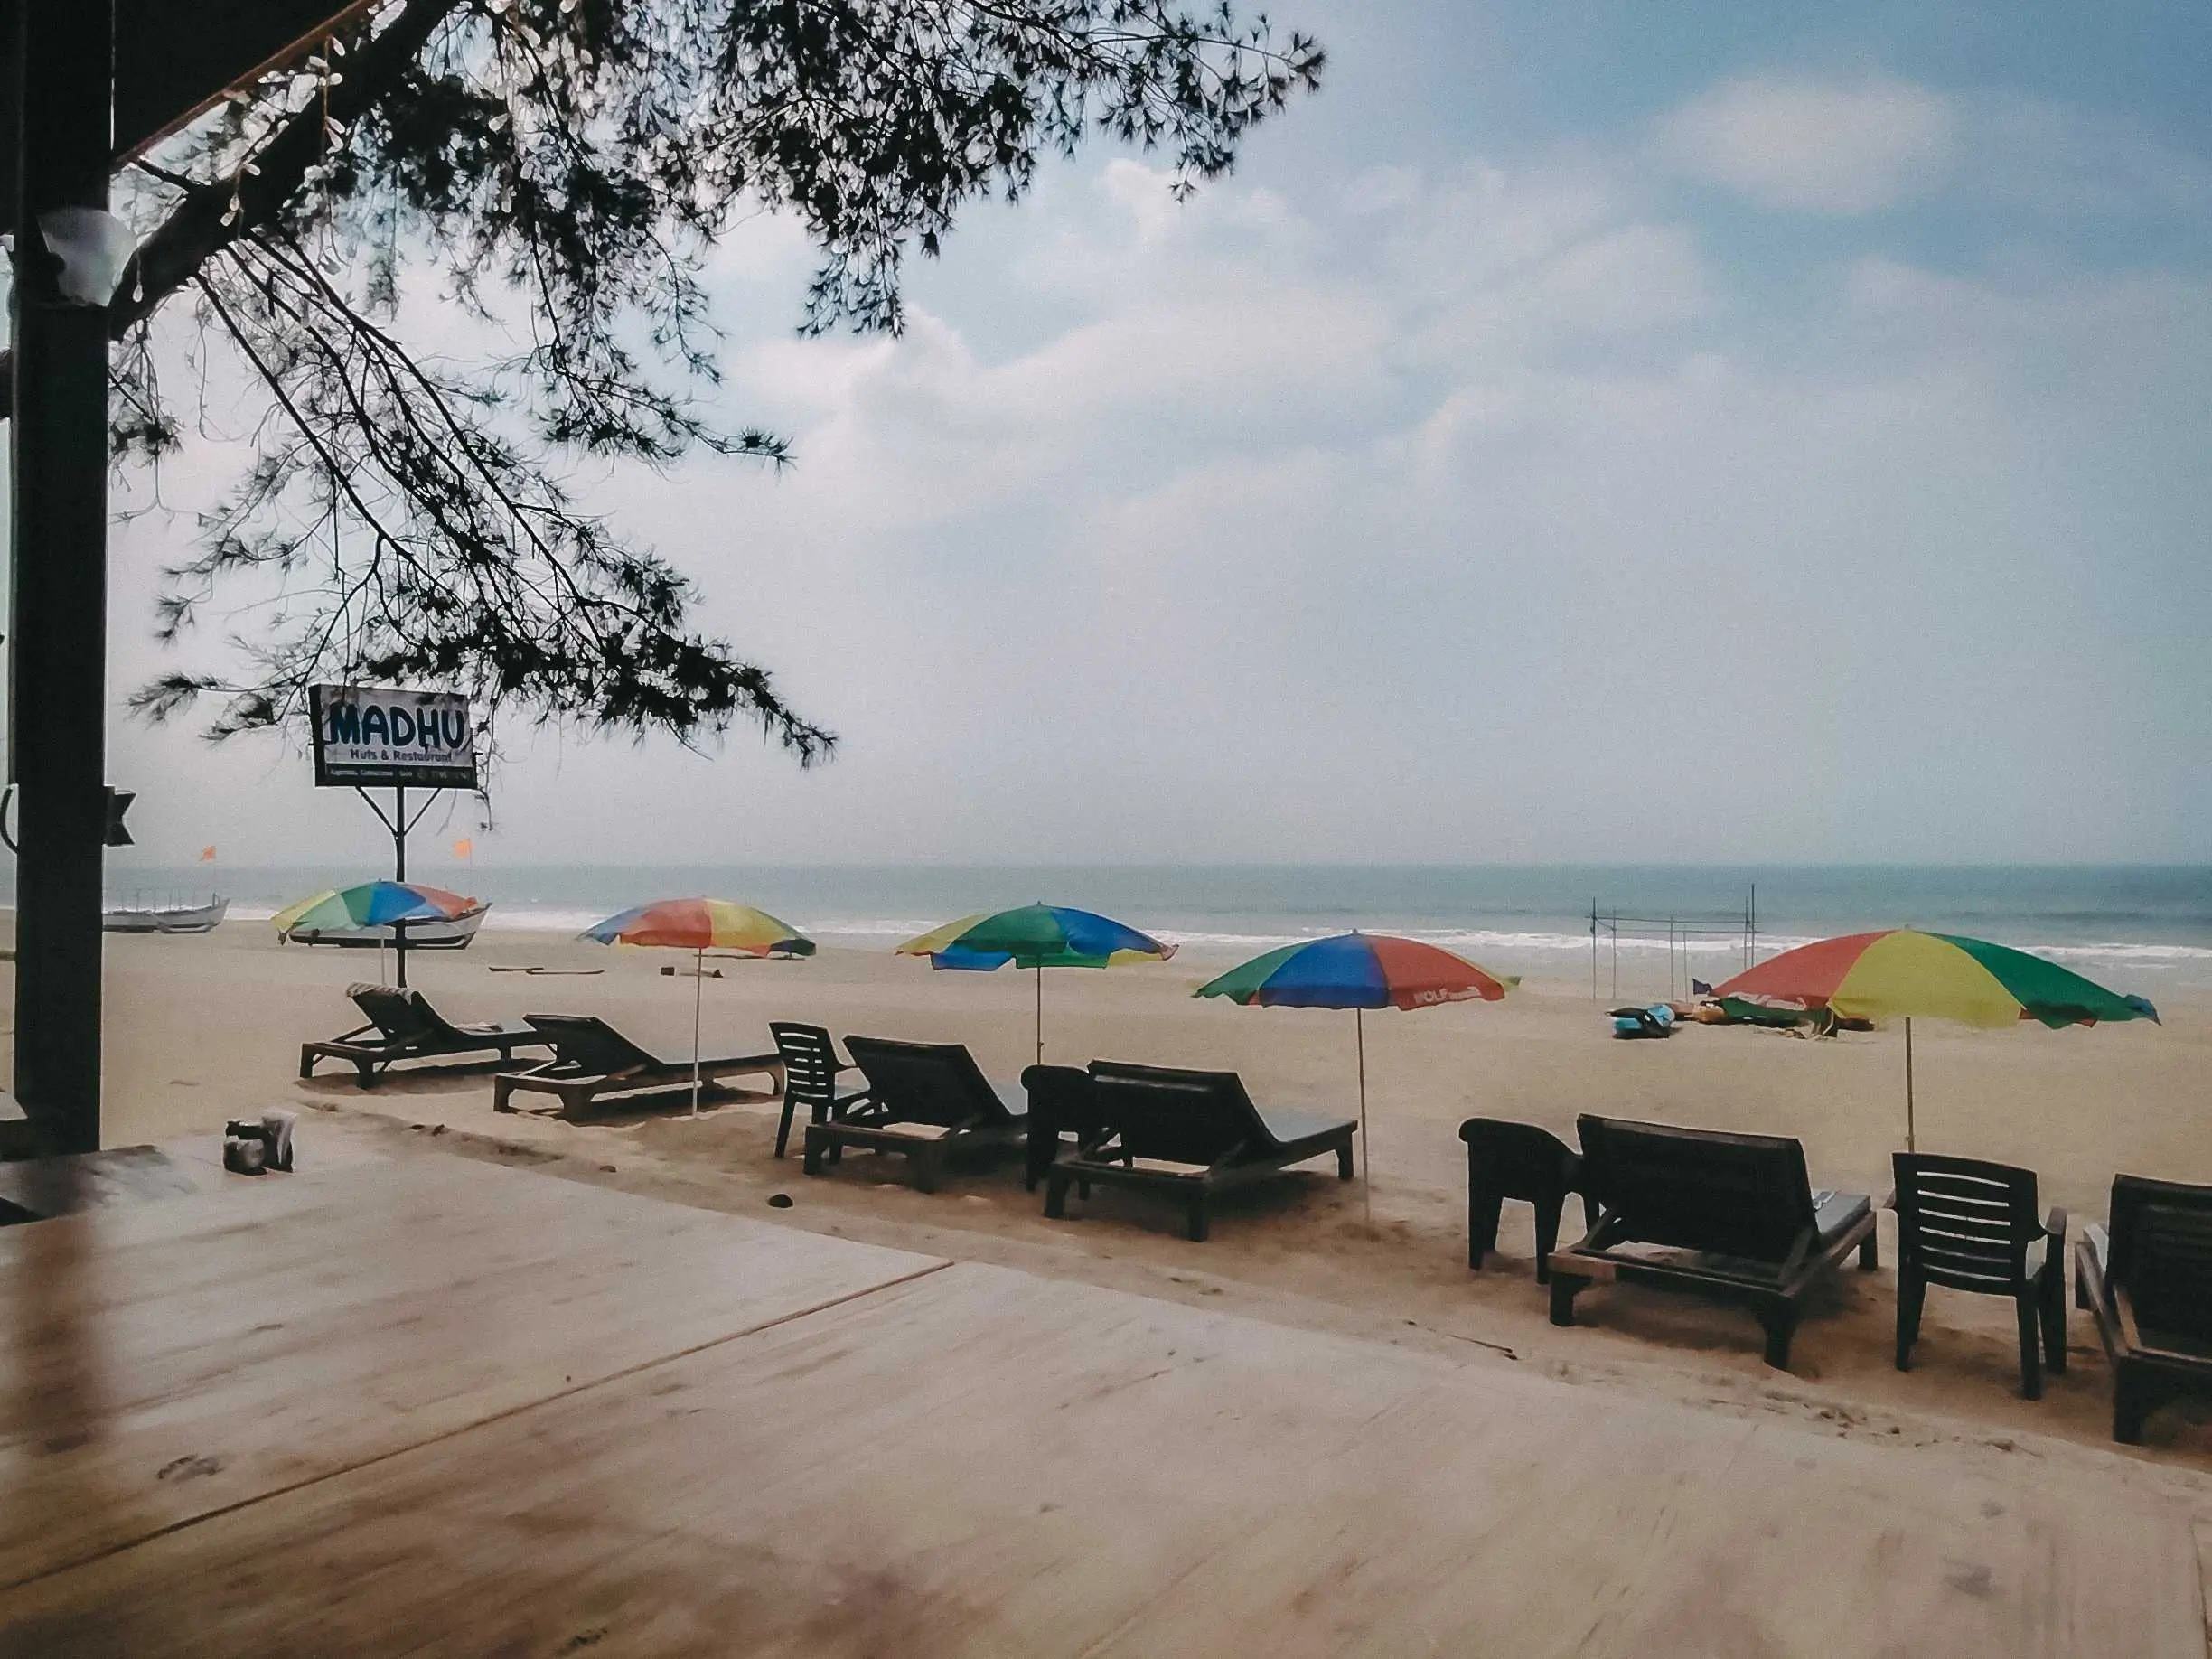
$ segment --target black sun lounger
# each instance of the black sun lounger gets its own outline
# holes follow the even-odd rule
[[[441,1016],[417,990],[356,982],[347,991],[370,1023],[331,1040],[302,1044],[299,1076],[304,1079],[313,1076],[317,1061],[327,1058],[344,1060],[358,1068],[360,1087],[369,1088],[396,1062],[492,1054],[497,1057],[492,1064],[511,1064],[516,1047],[545,1046],[548,1039],[530,1025],[510,1026],[498,1023],[456,1024]],[[452,1067],[418,1068],[434,1072],[451,1071]]]
[[[866,1098],[846,1104],[824,1121],[810,1121],[804,1128],[803,1168],[808,1175],[820,1175],[825,1158],[834,1162],[846,1146],[905,1154],[916,1188],[934,1192],[952,1158],[962,1153],[1022,1146],[1027,1130],[1026,1103],[1017,1090],[1001,1090],[984,1076],[970,1053],[959,1044],[923,1044],[850,1035],[846,1047],[868,1083]]]
[[[2119,1175],[2112,1188],[2108,1228],[2091,1225],[2076,1251],[2076,1300],[2094,1314],[2114,1374],[2114,1439],[2140,1445],[2147,1415],[2171,1398],[2184,1394],[2212,1395],[2212,1187]]]
[[[1597,1220],[1582,1241],[1551,1256],[1552,1324],[1572,1326],[1576,1296],[1593,1282],[1623,1282],[1682,1291],[1749,1307],[1765,1330],[1767,1364],[1786,1370],[1802,1298],[1856,1250],[1863,1271],[1877,1266],[1876,1221],[1868,1196],[1811,1189],[1801,1143],[1793,1139],[1700,1130],[1584,1115],[1579,1120],[1584,1201],[1596,1207]]]
[[[1334,1152],[1340,1179],[1352,1179],[1354,1120],[1306,1113],[1263,1111],[1253,1103],[1237,1073],[1101,1062],[1092,1064],[1089,1110],[1092,1122],[1072,1150],[1064,1150],[1047,1173],[1046,1216],[1063,1217],[1068,1186],[1077,1186],[1085,1196],[1093,1183],[1130,1186],[1168,1196],[1186,1207],[1190,1239],[1203,1242],[1208,1233],[1208,1202],[1218,1192],[1274,1176],[1288,1167]]]
[[[526,1071],[501,1075],[494,1080],[494,1110],[515,1111],[510,1097],[516,1092],[540,1092],[558,1096],[562,1116],[576,1116],[601,1099],[689,1088],[696,1070],[691,1055],[668,1056],[643,1048],[595,1017],[532,1014],[526,1017],[540,1040],[551,1044],[555,1057]],[[696,1064],[703,1092],[721,1099],[727,1092],[712,1087],[723,1077],[753,1073],[766,1074],[777,1091],[783,1087],[783,1061],[773,1052],[763,1054],[702,1057]]]

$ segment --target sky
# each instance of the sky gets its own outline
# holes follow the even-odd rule
[[[580,478],[582,498],[697,578],[702,612],[843,744],[812,773],[742,731],[707,752],[509,728],[489,807],[458,799],[425,840],[473,834],[477,862],[2206,862],[2212,845],[2212,123],[2201,95],[2212,9],[2177,4],[1492,5],[1279,0],[1274,18],[1319,33],[1332,54],[1323,89],[1254,135],[1235,173],[1178,205],[1157,161],[1095,142],[1016,207],[987,203],[910,279],[903,338],[798,338],[809,249],[789,224],[755,218],[714,252],[710,283],[727,340],[719,413],[785,434],[798,464],[783,474],[722,457]],[[351,794],[313,790],[305,755],[267,738],[223,747],[127,720],[120,694],[164,663],[149,638],[155,568],[183,549],[190,520],[144,516],[119,531],[111,598],[117,696],[110,775],[140,793],[131,863],[379,860],[381,832]],[[237,457],[204,451],[169,469],[168,500],[219,481]]]

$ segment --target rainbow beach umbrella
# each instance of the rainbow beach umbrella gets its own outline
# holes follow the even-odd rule
[[[1908,1148],[1917,1150],[1912,1055],[1912,1021],[1915,1017],[1942,1018],[1983,1028],[2003,1029],[2030,1019],[2053,1028],[2142,1018],[2158,1021],[2157,1009],[2143,998],[2114,992],[2043,957],[1973,938],[1901,928],[1831,938],[1787,951],[1715,988],[1715,996],[1758,996],[1794,999],[1851,1018],[1903,1018],[1905,1034]]]
[[[420,884],[378,880],[339,890],[326,890],[305,898],[275,915],[270,923],[282,939],[295,933],[403,925],[410,923],[451,919],[480,907],[480,901]]]
[[[709,949],[760,958],[772,954],[812,955],[815,946],[787,923],[753,907],[721,899],[681,898],[654,902],[622,912],[583,932],[578,937],[612,946],[690,948],[695,951],[694,1070],[691,1116],[698,1116],[701,1098],[700,1048],[703,1000],[703,956]]]
[[[1393,1007],[1411,1009],[1468,1000],[1500,1001],[1516,979],[1498,976],[1440,947],[1394,936],[1354,933],[1282,947],[1252,959],[1199,988],[1195,996],[1224,998],[1242,1005],[1352,1008],[1355,1017],[1363,1174],[1367,1165],[1367,1118],[1364,1073],[1364,1010]]]
[[[374,928],[388,929],[395,948],[398,985],[407,987],[407,925],[452,919],[485,908],[481,901],[421,884],[380,879],[339,890],[324,890],[282,911],[271,920],[281,942],[288,942],[296,933],[340,933]],[[378,937],[380,963],[383,935]]]
[[[699,953],[712,949],[756,957],[775,953],[811,955],[815,946],[790,924],[753,907],[721,899],[689,898],[660,901],[624,911],[595,925],[578,936],[606,944],[691,948]]]
[[[1040,903],[1001,912],[964,917],[897,945],[895,954],[928,957],[933,969],[990,971],[1008,964],[1036,972],[1036,1054],[1042,1064],[1042,974],[1046,967],[1103,968],[1138,961],[1168,960],[1177,948],[1095,913]]]

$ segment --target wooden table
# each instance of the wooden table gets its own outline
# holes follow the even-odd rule
[[[1165,1654],[2073,1655],[2204,1655],[2196,1517],[2096,1469],[2030,1458],[2003,1479],[1936,1450],[1893,1449],[1078,1286],[838,1241],[461,1159],[428,1157],[25,1225],[1,1233],[0,1654]]]

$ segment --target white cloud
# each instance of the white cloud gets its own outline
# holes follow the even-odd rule
[[[1953,103],[1938,92],[1895,80],[1872,79],[1846,83],[1757,76],[1723,84],[1675,110],[1661,126],[1660,145],[1664,157],[1692,173],[1771,207],[1825,214],[1862,214],[1889,207],[1929,190],[1954,155],[1957,123]]]
[[[2212,285],[2200,271],[1966,274],[1869,248],[1761,303],[1695,222],[1655,211],[1632,162],[1583,154],[1380,168],[1357,180],[1228,181],[1176,207],[1156,172],[1119,161],[1040,193],[1013,242],[959,241],[915,276],[904,339],[793,341],[771,305],[730,352],[731,408],[790,433],[801,464],[791,473],[698,461],[667,480],[619,476],[591,502],[700,578],[708,623],[764,658],[799,706],[848,737],[837,764],[810,776],[741,741],[721,760],[548,742],[501,782],[502,858],[522,859],[1910,858],[2203,857],[2212,575],[2198,556],[2212,483],[2201,463],[2212,351]],[[1882,149],[1870,86],[1909,113],[1917,94],[1880,81],[1842,89],[1847,119],[1781,96],[1752,193],[1836,212],[1899,199],[1960,145],[1947,113]],[[204,759],[186,740],[132,729],[117,738],[118,779],[154,778],[179,852],[214,839],[239,858],[291,849],[293,813],[353,832],[266,751]],[[119,573],[115,604],[127,683],[146,666],[142,605]],[[141,570],[175,548],[150,520],[123,533]],[[1753,111],[1763,81],[1692,107]],[[731,255],[730,269],[770,268],[787,248]]]

